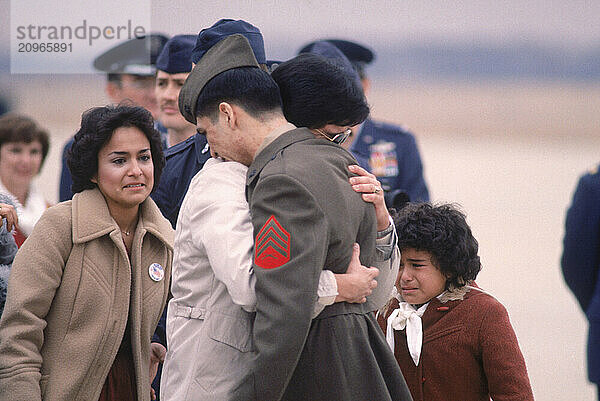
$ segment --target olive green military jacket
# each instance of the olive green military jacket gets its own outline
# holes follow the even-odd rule
[[[257,354],[254,366],[255,400],[279,400],[293,374],[311,326],[313,305],[321,269],[328,269],[336,273],[344,273],[351,258],[353,242],[359,242],[361,251],[360,258],[363,265],[373,265],[375,254],[376,220],[373,205],[365,202],[350,186],[348,165],[357,163],[352,155],[340,146],[326,140],[317,138],[307,128],[299,128],[284,133],[259,152],[248,170],[247,191],[255,237],[254,264],[256,283],[257,308],[253,332],[253,338]],[[367,313],[368,306],[362,304],[336,303],[325,308],[318,318],[348,313]]]

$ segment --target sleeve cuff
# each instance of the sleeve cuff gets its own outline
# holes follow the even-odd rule
[[[377,258],[381,261],[385,261],[391,258],[393,250],[397,243],[397,236],[395,226],[392,221],[390,216],[390,226],[384,230],[377,233],[376,244]],[[380,233],[384,233],[385,231],[386,233],[380,236]]]
[[[325,306],[333,304],[338,293],[337,283],[333,272],[329,270],[323,270],[320,275],[320,276],[317,294],[318,298],[318,303]]]
[[[387,216],[389,217],[389,223],[390,223],[386,229],[377,232],[376,238],[379,239],[384,237],[390,233],[395,230],[395,228],[393,220],[391,216]]]

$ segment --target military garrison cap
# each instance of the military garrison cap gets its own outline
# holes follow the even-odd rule
[[[210,27],[200,31],[197,37],[196,45],[192,52],[191,60],[195,65],[201,59],[204,54],[218,42],[228,36],[235,34],[240,34],[246,37],[255,55],[257,62],[264,65],[266,61],[263,37],[259,29],[251,24],[242,20],[221,19]]]
[[[195,45],[196,35],[176,35],[167,41],[159,55],[156,61],[156,69],[166,72],[170,74],[185,73],[190,72],[192,68],[191,59],[191,54]]]
[[[150,34],[142,37],[131,39],[111,48],[100,55],[94,60],[93,65],[96,69],[107,73],[145,75],[153,75],[155,72],[155,66],[156,60],[168,38],[161,34]]]
[[[180,91],[178,102],[180,112],[189,123],[196,124],[196,105],[199,95],[206,84],[214,77],[223,72],[234,68],[247,67],[254,67],[259,68],[259,66],[252,48],[246,37],[241,34],[235,34],[226,37],[209,49],[203,56],[189,74],[185,82]]]

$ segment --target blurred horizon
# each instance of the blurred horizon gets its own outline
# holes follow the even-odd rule
[[[464,0],[457,4],[441,6],[439,2],[411,0],[396,1],[390,0],[334,0],[324,3],[311,0],[299,2],[288,0],[262,0],[258,1],[232,0],[224,4],[220,1],[164,0],[135,0],[138,4],[151,6],[150,31],[171,35],[185,33],[195,34],[222,18],[244,19],[258,27],[264,36],[267,59],[284,60],[292,58],[303,45],[317,39],[338,38],[356,41],[374,50],[377,59],[368,67],[368,73],[374,78],[398,77],[424,80],[471,79],[499,80],[512,79],[600,81],[600,25],[597,21],[600,11],[600,2],[581,0],[566,2],[554,0],[526,2],[511,0],[500,2]],[[6,12],[0,25],[0,74],[5,75],[10,71],[10,49],[11,25]],[[56,6],[56,15],[45,15],[44,20],[58,24],[65,19],[63,10]],[[0,7],[8,11],[11,0],[0,0]],[[95,54],[89,47],[90,64]],[[104,15],[93,14],[94,18],[103,20]],[[49,0],[62,5],[58,0]]]
[[[431,42],[407,45],[399,42],[380,47],[372,64],[367,67],[367,75],[377,78],[401,77],[423,80],[454,79],[463,80],[476,79],[497,80],[514,79],[553,80],[600,81],[600,46],[589,50],[577,50],[531,44],[525,42],[496,45],[489,43],[479,43],[475,44]],[[0,74],[10,74],[10,59],[6,57],[0,59]],[[279,45],[272,45],[272,54],[282,54],[289,53],[289,48]],[[295,56],[294,52],[285,57],[267,57],[275,60],[284,61]]]

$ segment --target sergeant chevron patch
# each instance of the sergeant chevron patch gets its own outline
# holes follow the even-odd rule
[[[255,241],[255,254],[254,261],[255,265],[265,269],[271,269],[279,267],[286,263],[290,260],[290,251],[291,239],[290,235],[281,225],[272,214],[257,235]]]

